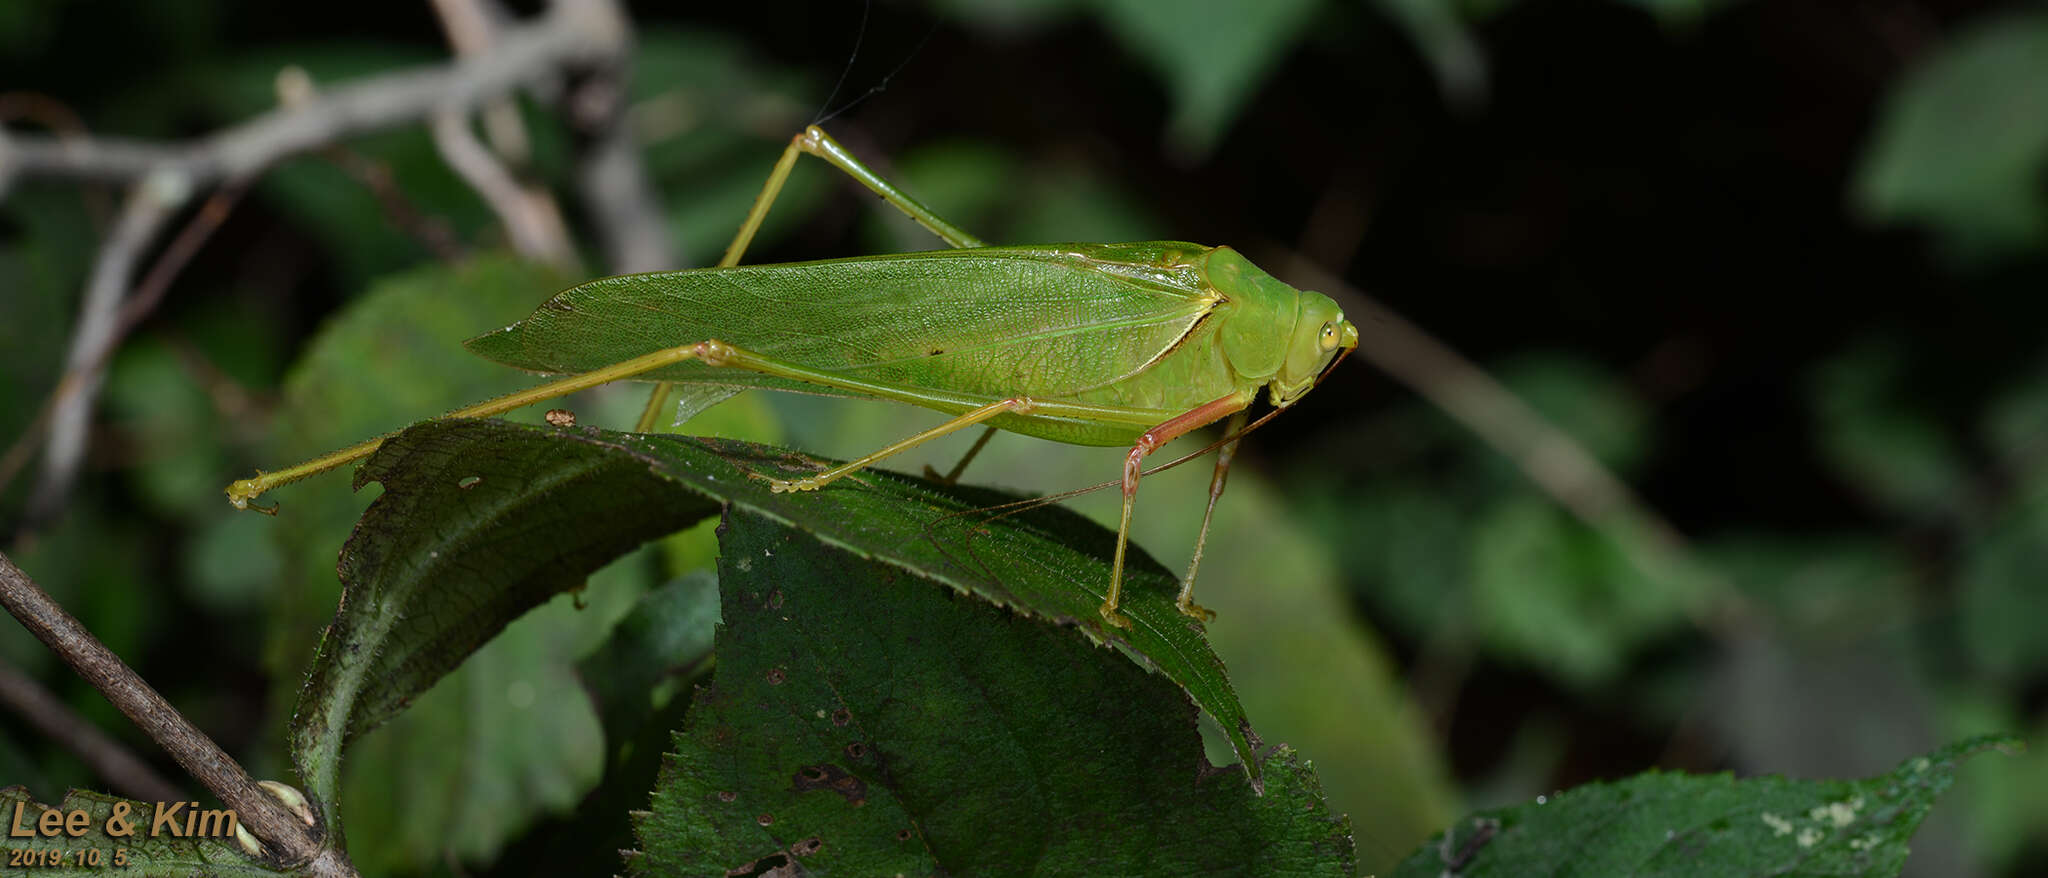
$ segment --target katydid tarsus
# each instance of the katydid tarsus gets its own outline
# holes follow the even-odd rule
[[[1230,248],[1170,242],[992,247],[952,225],[873,172],[815,125],[793,138],[718,267],[599,279],[562,292],[521,322],[470,341],[472,351],[510,365],[568,377],[451,412],[445,417],[487,417],[619,379],[661,380],[650,415],[673,382],[719,389],[763,388],[907,402],[954,416],[940,425],[810,477],[771,480],[774,491],[811,491],[899,452],[976,424],[1073,444],[1129,447],[1122,478],[1123,504],[1112,568],[1099,613],[1112,626],[1130,625],[1117,610],[1132,511],[1144,458],[1179,435],[1228,417],[1233,437],[1262,387],[1276,410],[1294,404],[1358,339],[1357,330],[1324,294],[1296,290],[1259,269]],[[833,164],[952,246],[949,250],[783,264],[738,265],[796,161],[806,153]],[[226,491],[235,506],[246,509],[264,491],[367,456],[382,436],[296,466],[235,482]],[[1201,533],[1177,602],[1181,612],[1201,620],[1213,615],[1192,602],[1192,583],[1236,441],[1220,450]],[[587,341],[599,332],[610,340],[601,360]]]

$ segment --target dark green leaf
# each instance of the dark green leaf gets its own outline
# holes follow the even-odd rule
[[[1316,0],[1203,0],[1199,2],[1159,3],[1146,0],[1095,0],[1098,14],[1132,51],[1155,69],[1174,98],[1173,138],[1190,152],[1203,153],[1212,148],[1265,78],[1309,24]]]
[[[997,608],[951,595],[890,565],[828,546],[765,517],[734,511],[723,528],[720,574],[723,615],[714,685],[698,698],[640,831],[644,851],[631,862],[644,875],[753,874],[775,868],[845,874],[1346,875],[1354,870],[1348,826],[1329,817],[1312,773],[1284,747],[1267,760],[1268,792],[1262,797],[1235,771],[1214,769],[1202,757],[1192,710],[1180,693],[1119,657]]]
[[[1874,339],[1857,344],[1816,369],[1808,385],[1818,424],[1817,437],[1828,462],[1860,492],[1906,516],[1924,520],[1958,514],[1967,498],[1968,464],[1945,420],[1928,411],[1907,380],[1913,366],[1903,345],[1888,339]]]
[[[1175,578],[1138,550],[1127,566],[1122,610],[1135,624],[1126,631],[1107,627],[1097,612],[1106,588],[1113,534],[1065,510],[1048,506],[1006,516],[989,508],[1016,498],[979,488],[949,488],[875,469],[859,472],[815,493],[775,494],[759,476],[792,477],[813,473],[827,464],[793,452],[733,441],[684,436],[623,434],[582,427],[548,430],[495,421],[462,420],[425,423],[388,442],[369,465],[378,475],[449,494],[478,461],[520,461],[526,482],[555,486],[545,501],[520,507],[525,514],[555,516],[546,503],[567,510],[603,505],[606,520],[659,519],[696,497],[716,498],[776,517],[838,545],[1041,619],[1075,627],[1092,640],[1116,644],[1176,682],[1223,727],[1256,782],[1249,723],[1200,627],[1174,607]],[[440,527],[434,519],[394,516],[386,527]],[[415,537],[406,543],[422,551],[435,550],[430,537]],[[567,477],[584,472],[605,473],[605,480]],[[639,486],[623,487],[636,470],[644,470]],[[516,531],[523,526],[508,518],[497,526]],[[532,551],[507,544],[501,551]]]
[[[479,861],[540,813],[572,807],[603,770],[603,743],[594,710],[573,672],[574,661],[594,645],[655,577],[641,566],[615,566],[599,575],[617,584],[592,590],[587,611],[577,612],[565,599],[528,616],[481,649],[378,733],[352,744],[342,783],[343,801],[405,802],[403,807],[355,809],[348,814],[352,857],[365,874],[387,874],[460,856]],[[328,322],[292,370],[270,450],[254,463],[269,465],[299,461],[477,399],[532,385],[535,379],[467,355],[458,342],[476,331],[516,320],[573,279],[520,260],[498,257],[418,269],[378,283]],[[274,694],[277,727],[285,727],[314,645],[337,609],[336,553],[376,492],[351,494],[339,473],[307,481],[277,495],[283,510],[274,520],[251,516],[277,535],[286,552],[285,581],[273,588],[267,633],[272,674],[285,684]],[[581,395],[561,404],[590,416],[603,398]],[[318,798],[330,794],[309,780],[304,787]],[[542,406],[512,416],[539,420]]]
[[[2048,99],[2048,15],[2032,10],[1984,17],[1944,43],[1904,79],[1890,99],[1866,153],[1855,186],[1864,210],[1886,221],[1923,221],[1933,225],[1957,254],[1970,259],[2023,254],[2048,240],[2048,201],[2041,198],[2040,175],[2048,163],[2048,115],[2038,111]]]
[[[211,878],[246,878],[291,875],[291,871],[273,868],[244,854],[232,837],[173,837],[168,832],[151,836],[152,805],[93,792],[73,790],[55,808],[63,812],[86,811],[91,817],[91,829],[81,837],[9,837],[5,845],[12,850],[52,851],[65,856],[64,866],[30,870],[4,869],[4,875],[42,874]],[[15,808],[22,807],[21,826],[30,826],[49,806],[37,803],[23,787],[0,788],[0,813],[6,820],[15,820]],[[84,851],[98,852],[100,868],[79,867],[75,858]],[[105,830],[116,817],[128,827],[126,836],[112,836]],[[127,865],[113,866],[118,851]]]
[[[1908,854],[1907,842],[1942,792],[1951,785],[1958,762],[1987,748],[2011,749],[2020,745],[2015,738],[1984,738],[1953,745],[1926,756],[1910,759],[1893,772],[1864,780],[1797,781],[1777,776],[1739,780],[1728,774],[1701,776],[1652,772],[1615,783],[1594,783],[1534,802],[1475,813],[1410,856],[1394,875],[1434,878],[1447,873],[1469,878],[1539,874],[1718,876],[1724,875],[1889,876],[1898,874]]]
[[[597,702],[608,740],[615,745],[627,739],[657,707],[652,698],[660,682],[701,663],[711,655],[713,627],[720,617],[716,581],[708,570],[699,570],[645,594],[626,617],[619,622],[601,648],[578,664],[578,672]]]
[[[716,511],[715,503],[670,492],[631,457],[586,455],[567,462],[520,433],[453,445],[434,442],[431,434],[413,430],[387,443],[357,471],[356,485],[381,481],[385,492],[365,513],[342,553],[343,604],[322,642],[293,724],[294,755],[310,785],[333,777],[342,744],[391,717],[514,619],[559,593],[578,586],[592,571],[645,541],[673,532]]]

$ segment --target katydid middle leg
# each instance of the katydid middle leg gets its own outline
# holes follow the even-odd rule
[[[1107,623],[1120,628],[1130,628],[1130,619],[1117,612],[1133,507],[1144,458],[1181,435],[1225,417],[1243,412],[1251,402],[1251,394],[1233,393],[1197,407],[1160,424],[1143,433],[1127,455],[1122,482],[1123,500],[1108,594],[1099,611]],[[1183,586],[1178,604],[1183,613],[1200,619],[1207,612],[1191,603],[1191,586]],[[1212,492],[1220,496],[1220,482],[1212,478]]]
[[[1203,519],[1187,574],[1183,580],[1177,600],[1177,607],[1182,613],[1204,621],[1208,621],[1216,617],[1214,612],[1192,602],[1192,590],[1202,559],[1207,536],[1210,531],[1214,511],[1224,489],[1230,464],[1239,446],[1239,441],[1231,440],[1220,449],[1213,473]],[[1243,430],[1249,410],[1239,409],[1223,429],[1226,437],[1234,436]]]

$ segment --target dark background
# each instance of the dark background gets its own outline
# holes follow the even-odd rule
[[[643,42],[635,98],[681,133],[653,137],[646,154],[690,265],[713,260],[784,137],[821,111],[836,134],[956,221],[998,243],[1159,236],[1235,246],[1285,278],[1295,257],[1335,275],[1460,352],[1578,440],[1683,537],[1681,575],[1641,568],[1641,530],[1578,520],[1506,459],[1384,372],[1353,362],[1247,445],[1244,468],[1278,487],[1289,527],[1320,545],[1363,644],[1404,688],[1439,796],[1415,812],[1459,811],[1649,769],[1864,776],[1971,732],[2039,733],[2048,718],[2048,16],[2031,4],[1670,2],[1193,4],[1166,16],[1136,1],[638,7]],[[303,158],[245,198],[117,361],[84,482],[55,519],[25,519],[26,474],[0,490],[0,544],[233,750],[276,755],[278,704],[309,644],[277,642],[282,569],[308,567],[226,520],[211,490],[269,455],[263,437],[286,367],[319,325],[385,276],[437,260],[422,236],[397,233],[360,184]],[[190,138],[264,110],[277,67],[300,63],[323,83],[445,57],[439,25],[426,3],[17,2],[0,11],[0,91],[46,95],[97,134]],[[109,193],[66,182],[24,180],[0,204],[0,438],[15,441],[54,382]],[[2028,875],[2048,869],[2048,765],[2036,755],[1972,769],[1917,843],[1911,875]],[[927,246],[818,173],[799,183],[751,259],[798,259]],[[370,137],[351,146],[391,170],[417,210],[464,248],[489,249],[503,235],[415,132]],[[14,716],[0,716],[0,779],[47,795],[95,780]],[[537,146],[528,174],[552,184],[580,233],[582,205],[564,170],[573,139],[543,106],[526,108]],[[112,729],[112,713],[21,638],[3,652]],[[495,860],[491,843],[434,858],[425,842],[389,856],[427,870]],[[1382,865],[1419,839],[1361,826],[1361,858]],[[1338,807],[1404,810],[1406,792],[1337,793]],[[1687,606],[1738,606],[1735,621],[1705,622]],[[12,102],[9,129],[47,125]],[[1235,98],[1201,91],[1205,76],[1239,86]]]

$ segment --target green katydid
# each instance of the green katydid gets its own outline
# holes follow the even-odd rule
[[[1213,616],[1191,600],[1208,526],[1249,407],[1262,387],[1277,410],[1295,403],[1359,338],[1330,297],[1286,286],[1229,248],[1174,242],[991,247],[947,222],[874,173],[815,125],[792,139],[719,267],[599,279],[564,291],[521,322],[468,342],[473,352],[526,370],[571,376],[451,412],[447,417],[487,417],[618,379],[663,381],[639,427],[648,430],[671,382],[718,391],[759,388],[900,401],[954,416],[936,427],[803,479],[771,480],[774,490],[813,491],[891,455],[976,424],[1083,446],[1129,446],[1122,477],[1123,503],[1111,575],[1099,613],[1112,626],[1130,625],[1117,610],[1132,511],[1144,458],[1179,435],[1229,417],[1194,558],[1176,603],[1197,620]],[[737,265],[799,156],[820,157],[850,175],[956,249],[787,264]],[[382,436],[296,466],[234,482],[225,492],[239,509],[268,489],[368,456]],[[562,345],[602,333],[616,356],[586,362],[588,344]],[[659,315],[660,337],[648,326]]]

